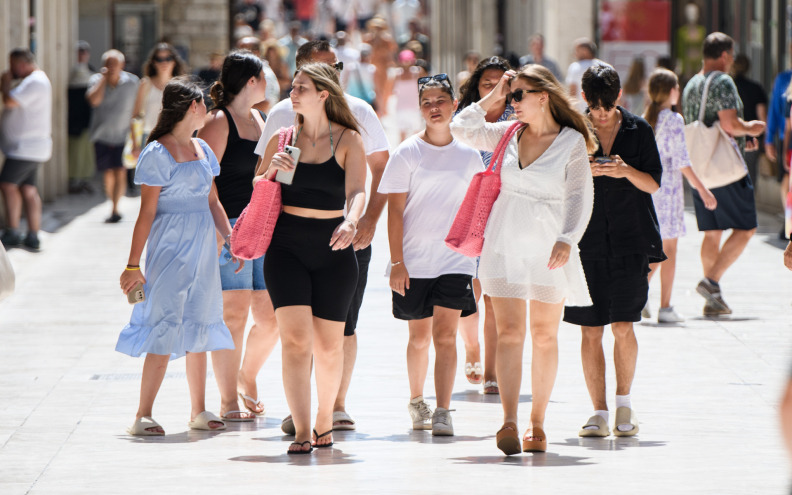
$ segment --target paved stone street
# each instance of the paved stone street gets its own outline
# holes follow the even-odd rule
[[[289,439],[280,433],[280,419],[288,413],[282,387],[279,346],[258,377],[259,392],[268,414],[253,424],[229,424],[228,431],[213,433],[188,430],[189,401],[183,358],[172,363],[156,403],[154,415],[169,434],[162,438],[138,439],[124,434],[136,411],[142,361],[114,352],[115,341],[131,310],[118,288],[118,277],[126,261],[139,201],[128,197],[122,201],[123,222],[113,226],[102,223],[110,208],[97,200],[65,198],[44,207],[50,223],[75,218],[53,234],[44,234],[41,254],[15,249],[9,252],[18,272],[17,294],[0,304],[0,494],[21,494],[260,493],[558,493],[662,493],[773,494],[789,492],[789,462],[778,435],[777,400],[792,360],[790,331],[792,276],[783,266],[776,234],[781,221],[768,215],[743,257],[722,281],[725,297],[735,310],[732,320],[714,321],[698,317],[704,302],[693,290],[701,274],[694,218],[688,213],[688,236],[681,240],[674,304],[689,319],[685,324],[662,326],[647,322],[636,326],[640,347],[638,370],[632,397],[642,428],[638,438],[579,439],[576,432],[592,412],[579,363],[580,330],[563,323],[560,333],[560,371],[547,417],[548,453],[504,457],[496,447],[494,437],[503,415],[497,397],[484,396],[464,379],[462,343],[452,408],[456,437],[433,439],[429,432],[412,432],[406,408],[409,396],[405,366],[406,324],[392,319],[384,269],[388,256],[384,217],[377,234],[369,284],[359,326],[359,358],[347,406],[358,423],[358,432],[336,433],[336,446],[305,456],[286,456]],[[530,344],[526,345],[520,428],[526,428],[530,401]],[[615,386],[611,357],[612,337],[606,338],[611,411]],[[219,398],[213,376],[208,377],[208,407],[218,413]],[[659,305],[659,283],[651,288],[653,310]],[[431,366],[425,394],[433,399]]]

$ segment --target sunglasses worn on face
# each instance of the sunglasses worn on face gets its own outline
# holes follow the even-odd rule
[[[541,93],[542,91],[534,89],[519,89],[512,92],[507,95],[507,103],[511,104],[512,101],[518,102],[522,102],[521,101],[526,93]]]
[[[154,62],[160,63],[165,62],[171,62],[175,60],[176,59],[172,56],[168,56],[164,57],[155,57],[153,58]]]

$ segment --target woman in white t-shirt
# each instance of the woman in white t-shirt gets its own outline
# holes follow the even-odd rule
[[[473,175],[484,168],[479,152],[452,138],[449,125],[458,104],[446,73],[418,79],[420,111],[426,122],[425,130],[405,140],[393,153],[386,167],[378,192],[388,194],[388,227],[391,258],[390,271],[390,286],[393,291],[393,313],[395,317],[409,322],[409,337],[407,360],[411,397],[408,407],[415,430],[432,430],[432,435],[453,435],[453,427],[449,409],[456,368],[456,331],[460,317],[475,313],[476,309],[472,280],[476,267],[475,259],[466,257],[449,249],[444,241]],[[429,345],[433,340],[436,357],[434,371],[437,406],[434,414],[423,399],[423,388],[428,369]]]

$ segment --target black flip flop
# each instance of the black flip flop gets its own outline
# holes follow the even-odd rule
[[[305,443],[309,443],[310,449],[306,450],[288,450],[287,453],[288,454],[292,455],[309,454],[313,451],[313,446],[311,445],[311,441],[297,442],[295,441],[290,444],[290,446],[295,445],[302,447]]]
[[[319,439],[328,435],[332,434],[333,432],[332,427],[331,429],[324,433],[322,434],[320,436],[314,428],[313,433],[316,437],[316,439],[317,443]],[[330,447],[332,446],[334,442],[329,442],[331,443],[323,444],[317,444],[313,445],[317,448],[323,448]]]

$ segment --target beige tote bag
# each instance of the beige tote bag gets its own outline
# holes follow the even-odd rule
[[[742,156],[733,139],[721,127],[717,120],[710,128],[704,124],[704,118],[709,88],[712,81],[720,72],[714,71],[706,78],[698,120],[685,126],[685,135],[688,152],[693,170],[707,188],[711,189],[725,186],[741,179],[747,174],[747,169]]]

